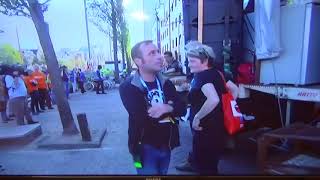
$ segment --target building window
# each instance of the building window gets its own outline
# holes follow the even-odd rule
[[[179,36],[179,46],[181,43],[181,33]]]
[[[175,0],[175,8],[177,5],[177,0]]]
[[[177,17],[175,20],[175,25],[177,28]]]
[[[176,48],[178,45],[178,40],[177,36],[175,40],[176,44]]]
[[[179,25],[181,22],[181,14],[179,14]]]

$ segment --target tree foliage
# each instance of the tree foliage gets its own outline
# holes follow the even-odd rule
[[[0,13],[10,16],[23,16],[31,18],[30,11],[30,6],[29,2],[35,1],[37,0],[0,0]],[[46,0],[40,3],[43,12],[47,11],[48,9],[48,3],[52,0]]]
[[[0,64],[23,64],[23,59],[22,59],[20,54],[18,50],[14,49],[11,45],[7,44],[0,46]]]
[[[89,20],[97,27],[99,31],[103,32],[106,36],[111,36],[109,37],[113,38],[112,29],[112,7],[110,1],[111,0],[88,0],[88,5],[89,9],[88,14],[89,12]],[[114,10],[116,18],[117,27],[118,35],[120,38],[119,34],[121,33],[120,29],[121,25],[124,21],[125,24],[124,17],[124,11],[122,3],[122,0],[112,0],[115,2],[115,6]]]
[[[89,0],[89,6],[90,10],[89,13],[90,21],[102,32],[108,37],[112,38],[114,44],[116,41],[116,45],[113,45],[114,53],[117,54],[118,49],[116,48],[120,47],[122,54],[123,60],[128,59],[127,49],[127,45],[129,41],[129,31],[127,27],[127,24],[125,20],[123,4],[123,0]],[[117,55],[114,55],[114,62],[118,61]],[[131,63],[127,62],[127,67],[131,67]],[[114,31],[114,23],[116,23]],[[114,13],[115,18],[112,17]],[[117,69],[117,67],[114,68]]]

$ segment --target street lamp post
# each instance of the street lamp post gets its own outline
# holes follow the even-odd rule
[[[87,11],[86,0],[84,0],[84,4],[85,14],[86,28],[87,38],[88,50],[89,56],[89,60],[91,60],[91,51],[90,44],[89,31],[88,26]]]

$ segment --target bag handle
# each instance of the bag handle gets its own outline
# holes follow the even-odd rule
[[[226,86],[226,81],[222,72],[218,70],[217,70],[224,82],[224,84],[226,91],[228,91],[227,84]]]

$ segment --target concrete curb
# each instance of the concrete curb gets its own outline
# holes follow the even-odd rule
[[[81,134],[67,136],[59,135],[51,136],[47,135],[37,142],[37,147],[41,149],[61,150],[68,149],[75,149],[96,148],[100,148],[103,140],[105,136],[107,133],[107,129],[102,129],[104,130],[96,130],[91,132],[92,141],[82,141],[82,139]]]
[[[5,131],[1,131],[2,137],[0,137],[0,143],[1,145],[16,144],[24,144],[28,143],[32,141],[38,137],[42,134],[42,130],[40,124],[36,124],[32,125],[19,126],[11,127],[1,127],[6,129],[5,130]],[[9,133],[6,133],[6,131],[10,131]]]

